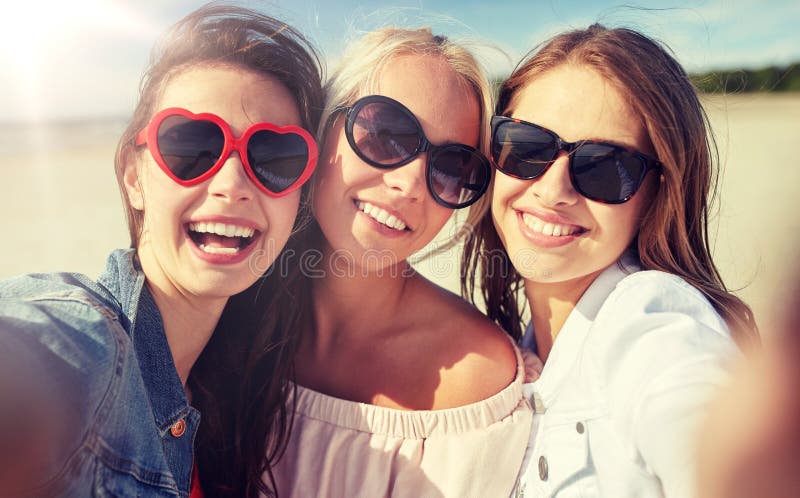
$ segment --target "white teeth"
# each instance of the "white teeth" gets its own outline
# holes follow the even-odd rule
[[[238,248],[216,247],[212,247],[204,245],[205,244],[200,244],[200,249],[207,253],[212,254],[236,254],[239,250]]]
[[[406,224],[395,216],[383,209],[370,203],[366,202],[358,201],[357,204],[358,209],[371,217],[380,223],[399,231],[402,231],[406,229]]]
[[[212,233],[223,236],[230,237],[252,237],[255,231],[253,228],[221,223],[207,222],[189,223],[189,229],[194,232],[203,233]]]
[[[572,225],[567,225],[545,222],[528,213],[523,213],[522,218],[525,225],[533,231],[542,234],[555,237],[572,235],[578,231],[580,228]]]

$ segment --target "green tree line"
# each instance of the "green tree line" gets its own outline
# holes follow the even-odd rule
[[[691,79],[701,93],[736,93],[759,92],[800,92],[800,62],[783,67],[773,66],[755,70],[747,69],[738,69],[690,74]],[[497,91],[506,78],[502,76],[496,76],[491,80]]]
[[[773,66],[755,70],[743,69],[716,71],[690,75],[691,79],[700,91],[706,93],[734,93],[757,92],[800,92],[800,62],[784,67]]]

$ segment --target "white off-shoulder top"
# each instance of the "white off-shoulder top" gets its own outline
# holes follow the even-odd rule
[[[402,497],[425,498],[450,497],[509,497],[516,484],[531,427],[532,407],[523,395],[524,365],[517,350],[517,375],[506,388],[485,400],[455,408],[425,411],[407,411],[340,399],[297,385],[295,419],[286,453],[273,469],[279,497]]]

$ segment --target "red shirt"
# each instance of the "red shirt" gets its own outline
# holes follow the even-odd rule
[[[196,465],[193,471],[192,481],[189,498],[205,498],[200,484]]]

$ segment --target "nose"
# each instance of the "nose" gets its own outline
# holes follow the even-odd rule
[[[562,152],[552,164],[548,168],[543,175],[533,181],[531,188],[533,195],[540,201],[543,206],[558,206],[571,205],[576,203],[580,195],[573,187],[569,170],[569,157],[566,152]]]
[[[394,192],[410,199],[417,200],[421,199],[425,195],[426,189],[426,181],[425,173],[428,153],[421,153],[410,162],[402,166],[392,169],[386,170],[383,174],[384,183]]]
[[[257,193],[257,188],[253,183],[247,174],[238,152],[233,151],[225,161],[221,168],[217,172],[209,181],[208,190],[210,195],[221,200],[225,200],[229,202],[245,201],[253,199]]]

